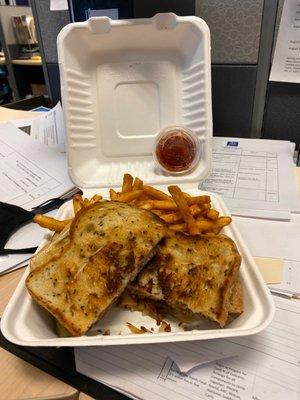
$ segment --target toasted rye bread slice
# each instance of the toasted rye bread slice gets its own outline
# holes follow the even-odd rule
[[[156,245],[165,235],[166,229],[163,223],[152,213],[127,204],[116,202],[101,202],[92,205],[80,211],[71,224],[69,240],[59,257],[52,258],[47,262],[38,266],[32,270],[26,281],[26,285],[31,295],[37,302],[48,310],[71,334],[76,336],[83,335],[121,294],[127,285],[155,253]]]
[[[208,236],[203,235],[189,236],[179,233],[169,235],[158,247],[157,253],[147,266],[129,286],[129,290],[134,294],[160,301],[165,301],[171,310],[175,310],[177,315],[184,314],[195,317],[205,317],[217,322],[222,327],[226,324],[229,315],[230,301],[233,285],[237,281],[241,258],[233,241],[224,235]]]

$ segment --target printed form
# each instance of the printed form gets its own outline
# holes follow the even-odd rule
[[[215,400],[280,400],[284,399],[300,400],[300,302],[296,300],[288,300],[274,297],[276,305],[276,312],[274,320],[267,329],[256,335],[225,340],[215,340],[161,344],[75,348],[76,367],[77,371],[109,386],[135,399],[154,400],[188,400],[208,399]]]
[[[34,139],[45,145],[57,150],[61,152],[65,152],[65,135],[64,118],[62,108],[59,101],[55,107],[47,112],[40,113],[37,117],[33,119],[17,120],[9,121],[13,124],[18,128],[22,130]]]
[[[29,210],[45,201],[63,194],[74,186],[68,175],[66,156],[37,142],[10,123],[5,123],[0,125],[0,197],[1,201],[19,206]],[[14,248],[30,247],[37,246],[41,241],[46,232],[32,223],[21,228],[21,231],[11,237],[7,243],[7,247]],[[14,254],[16,255],[0,256],[0,274],[12,269],[22,266],[28,257],[28,254]]]
[[[262,140],[213,137],[213,146],[212,172],[206,180],[199,185],[200,189],[217,193],[223,196],[232,213],[239,215],[260,216],[257,210],[263,210],[262,216],[274,218],[274,211],[300,211],[300,203],[298,199],[295,182],[290,142],[285,141]]]
[[[62,194],[74,186],[68,176],[66,156],[44,146],[35,141],[31,138],[24,134],[10,123],[0,124],[0,195],[1,201],[17,205],[29,209],[51,198]]]

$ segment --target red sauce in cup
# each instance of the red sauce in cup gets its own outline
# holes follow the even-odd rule
[[[175,129],[168,130],[159,136],[157,140],[155,151],[156,160],[160,165],[164,169],[170,172],[182,172],[190,170],[194,165],[197,160],[198,151],[197,150],[197,142],[193,136],[185,131],[184,129],[174,128]]]

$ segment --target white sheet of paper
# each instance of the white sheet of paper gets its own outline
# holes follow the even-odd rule
[[[30,209],[51,198],[62,194],[74,186],[68,175],[66,155],[42,145],[25,134],[10,123],[5,123],[0,125],[0,195],[1,201],[21,206],[27,209]]]
[[[59,196],[74,186],[68,175],[66,156],[37,142],[10,123],[5,123],[0,125],[0,197],[1,201],[17,205],[29,210],[34,207],[51,198]],[[33,224],[29,224],[13,235],[7,244],[6,248],[12,248],[33,247],[39,244],[46,231],[39,228]],[[31,256],[27,254],[0,256],[0,274],[15,265]]]
[[[270,76],[270,81],[276,81],[296,83],[300,83],[300,4],[300,0],[285,0],[283,7],[277,39],[272,65]]]
[[[50,11],[54,11],[67,10],[68,8],[68,1],[66,0],[50,0]]]
[[[213,154],[212,171],[206,180],[199,185],[200,189],[206,190],[217,193],[223,196],[230,210],[231,206],[234,210],[240,209],[249,211],[248,216],[256,216],[257,212],[252,210],[264,210],[266,219],[269,217],[268,212],[272,212],[271,218],[274,218],[274,211],[296,212],[300,212],[300,201],[296,190],[294,169],[291,151],[290,142],[286,141],[243,139],[239,138],[229,138],[213,137]]]
[[[299,373],[300,355],[300,302],[276,298],[276,315],[270,326],[262,332],[256,335],[225,340],[214,340],[199,342],[183,342],[171,344],[143,345],[75,348],[76,367],[77,371],[107,385],[112,386],[134,398],[149,400],[173,399],[174,400],[225,399],[229,400],[246,399],[282,400],[284,398],[291,400],[298,400],[300,392],[300,377]],[[213,354],[220,359],[201,366],[191,371],[188,375],[178,372],[177,366],[172,359],[173,352],[182,361],[186,353],[199,354],[199,360]],[[237,355],[232,358],[223,358]]]
[[[57,150],[61,152],[65,152],[65,135],[64,118],[62,109],[60,101],[54,108],[47,112],[40,113],[38,117],[33,119],[19,120],[14,120],[9,122],[13,123],[17,127],[22,130],[41,143]]]
[[[289,231],[291,224],[290,222],[276,221],[251,218],[238,217],[233,217],[233,221],[237,226],[252,255],[259,257],[266,257],[284,259],[286,255],[286,251],[289,235]],[[300,230],[300,223],[297,228]]]

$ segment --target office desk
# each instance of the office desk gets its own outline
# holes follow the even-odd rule
[[[97,399],[104,399],[119,400],[127,399],[127,397],[77,372],[75,366],[73,348],[36,348],[17,346],[7,341],[0,332],[0,346],[28,362],[33,365],[81,391],[86,393]],[[15,288],[24,270],[19,270],[0,277],[0,315],[4,308]],[[0,121],[2,111],[0,106]],[[8,120],[7,115],[4,120]],[[300,168],[296,169],[299,173]],[[17,117],[14,118],[23,118]]]

